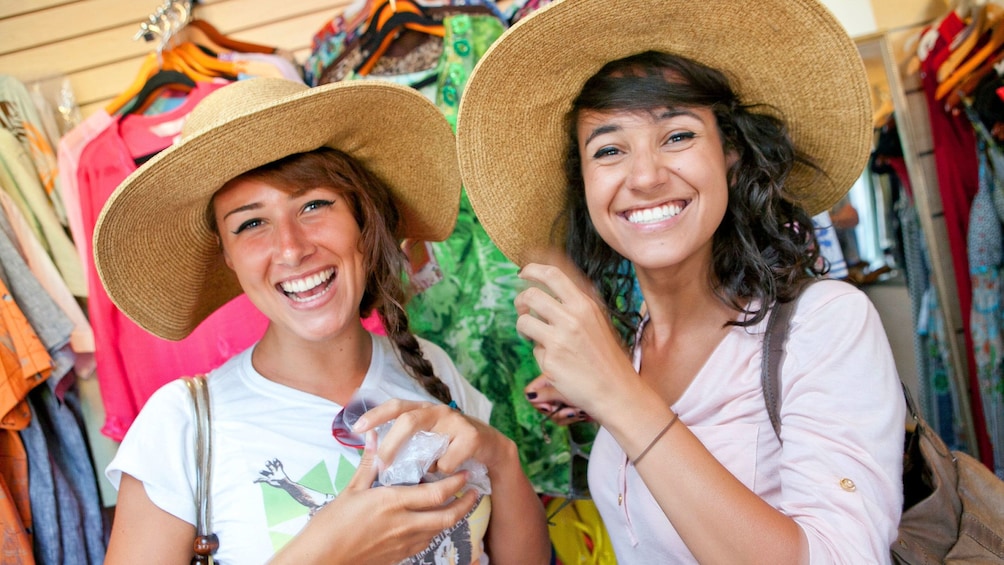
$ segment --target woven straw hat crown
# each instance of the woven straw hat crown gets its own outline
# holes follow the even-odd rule
[[[647,51],[659,51],[683,56],[726,73],[743,104],[769,104],[787,121],[795,147],[821,166],[824,175],[797,164],[786,186],[790,194],[812,214],[830,208],[850,187],[862,172],[871,148],[871,101],[864,67],[856,46],[833,15],[816,0],[762,0],[747,3],[728,0],[556,0],[513,25],[487,50],[467,82],[459,109],[457,133],[461,172],[469,199],[482,224],[497,246],[518,265],[526,264],[529,252],[552,242],[552,228],[565,202],[564,162],[569,142],[564,121],[585,82],[608,62]]]
[[[225,264],[206,214],[213,194],[230,179],[278,159],[328,145],[352,156],[388,186],[403,219],[396,236],[438,241],[450,234],[458,213],[461,186],[452,129],[437,107],[414,89],[380,81],[340,82],[313,88],[297,82],[275,78],[258,78],[235,82],[210,94],[192,110],[183,128],[181,140],[140,167],[119,186],[106,203],[97,223],[94,239],[95,264],[108,295],[124,314],[151,333],[170,340],[182,339],[215,310],[242,292],[235,276]]]

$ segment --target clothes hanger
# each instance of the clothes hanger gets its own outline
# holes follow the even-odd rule
[[[152,101],[167,88],[184,92],[189,92],[196,87],[196,82],[186,74],[175,70],[160,70],[148,79],[129,105],[123,110],[122,115],[137,113],[149,106]]]
[[[987,5],[975,8],[974,14],[966,28],[955,37],[948,56],[942,64],[938,67],[936,75],[938,83],[943,82],[952,74],[971,52],[981,38],[991,25],[991,8]]]
[[[277,51],[276,47],[241,41],[225,35],[205,20],[195,18],[189,21],[184,31],[187,39],[197,44],[203,45],[218,53],[230,51],[249,53],[273,54]]]
[[[224,78],[230,80],[237,80],[239,69],[234,63],[222,60],[214,56],[209,55],[193,42],[187,41],[179,44],[172,48],[171,52],[183,60],[189,65],[201,73],[210,77]]]
[[[915,53],[909,60],[906,67],[906,74],[913,75],[919,73],[930,52],[934,47],[940,37],[939,30],[946,18],[954,15],[965,22],[971,10],[972,0],[956,0],[950,3],[948,11],[943,15],[924,28],[920,35],[916,39]]]
[[[970,96],[977,87],[981,84],[985,77],[993,73],[999,76],[1004,75],[1004,46],[996,51],[983,62],[978,69],[972,72],[955,88],[950,92],[945,101],[945,110],[957,113],[961,106],[964,97]]]
[[[106,105],[105,110],[110,116],[116,113],[139,93],[148,79],[154,75],[160,68],[160,63],[156,53],[150,53],[144,58],[139,71],[131,84],[110,102]]]
[[[935,98],[943,101],[951,91],[994,53],[1004,45],[1004,18],[1000,17],[1004,15],[1004,11],[999,11],[998,16],[992,25],[989,39],[974,53],[968,58],[944,81],[939,84],[935,92]]]
[[[374,5],[366,29],[359,39],[362,52],[366,54],[355,70],[361,76],[367,76],[380,58],[403,31],[410,30],[441,38],[445,36],[445,29],[442,23],[428,16],[422,7],[410,0],[378,0]]]

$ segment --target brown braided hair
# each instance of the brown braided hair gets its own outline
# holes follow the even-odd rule
[[[404,307],[407,297],[403,275],[407,259],[394,234],[400,224],[400,215],[387,186],[347,153],[328,147],[322,147],[313,151],[294,154],[265,165],[234,178],[227,185],[242,180],[255,180],[288,190],[324,186],[339,190],[349,203],[361,231],[361,242],[367,274],[366,287],[359,306],[359,316],[365,317],[377,311],[401,361],[412,376],[427,391],[445,404],[451,404],[452,397],[448,387],[436,375],[430,362],[424,357],[417,338],[410,330],[408,317]],[[217,229],[211,203],[207,212],[212,228]]]

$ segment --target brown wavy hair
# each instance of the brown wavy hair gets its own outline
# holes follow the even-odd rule
[[[802,283],[827,271],[826,262],[819,262],[819,248],[809,213],[795,202],[786,191],[786,182],[795,163],[804,163],[822,175],[821,169],[797,151],[776,108],[742,104],[725,74],[686,58],[665,53],[650,51],[608,63],[586,82],[567,118],[569,145],[566,160],[567,196],[565,208],[558,224],[566,226],[565,250],[596,286],[623,337],[630,338],[639,320],[634,274],[627,260],[603,241],[589,218],[577,138],[577,117],[582,110],[644,110],[681,107],[707,107],[714,113],[725,151],[734,151],[737,159],[727,172],[729,190],[727,212],[713,237],[712,266],[707,276],[721,302],[747,315],[729,325],[752,326],[764,319],[767,309],[777,301],[791,301]],[[746,306],[755,300],[763,306],[752,311]]]
[[[408,318],[404,305],[408,297],[404,276],[407,260],[395,235],[400,223],[400,214],[386,185],[347,153],[328,147],[322,147],[313,151],[294,154],[249,171],[229,181],[225,186],[243,180],[255,180],[289,190],[323,186],[335,189],[348,201],[361,232],[361,243],[367,275],[365,290],[359,306],[359,317],[366,317],[376,310],[401,360],[411,375],[433,396],[447,405],[453,400],[449,389],[436,375],[430,362],[425,358],[415,335],[410,331]],[[218,230],[210,202],[208,213],[212,229]]]

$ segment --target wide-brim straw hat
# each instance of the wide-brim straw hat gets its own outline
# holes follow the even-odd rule
[[[795,199],[812,214],[828,209],[848,191],[865,167],[872,141],[870,92],[864,67],[854,42],[830,12],[815,0],[763,0],[745,3],[726,0],[557,0],[516,23],[497,40],[480,60],[465,87],[458,115],[457,136],[461,172],[470,202],[489,235],[505,255],[519,265],[526,264],[532,251],[551,242],[552,227],[564,204],[566,185],[564,169],[568,141],[565,118],[585,82],[608,62],[650,50],[678,54],[727,73],[742,104],[770,104],[786,119],[795,147],[815,161],[826,176],[797,164],[786,186]]]
[[[328,146],[351,155],[389,187],[402,218],[397,237],[439,241],[450,235],[458,215],[461,186],[453,131],[439,109],[416,90],[387,82],[368,80],[336,83],[313,88],[297,82],[278,78],[257,78],[239,81],[211,93],[196,106],[188,116],[179,142],[155,156],[124,180],[107,201],[97,223],[94,238],[94,257],[97,270],[110,298],[125,315],[150,332],[167,340],[181,340],[211,313],[243,292],[233,272],[224,263],[215,232],[209,226],[207,212],[212,195],[232,178],[283,157]]]

